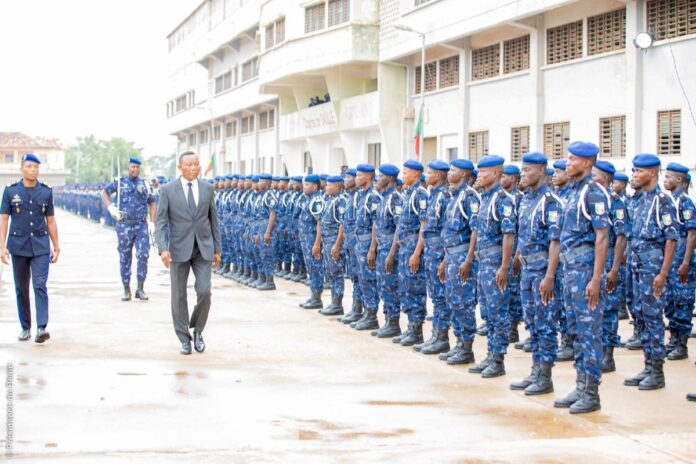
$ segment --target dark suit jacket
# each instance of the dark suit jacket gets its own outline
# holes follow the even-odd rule
[[[195,238],[203,260],[214,261],[214,253],[221,253],[221,246],[220,229],[214,201],[214,187],[206,182],[199,179],[199,198],[195,215],[190,212],[184,190],[179,178],[160,187],[156,223],[156,241],[159,252],[170,251],[172,262],[185,262],[191,258]]]

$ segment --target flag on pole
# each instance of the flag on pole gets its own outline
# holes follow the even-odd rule
[[[215,172],[216,170],[216,154],[214,151],[210,159],[207,167],[205,171],[205,175],[207,176],[211,171]]]
[[[415,130],[415,148],[416,158],[419,159],[421,154],[421,144],[423,128],[423,105],[421,105]]]

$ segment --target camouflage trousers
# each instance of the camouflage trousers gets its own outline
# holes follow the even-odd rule
[[[344,242],[344,251],[346,258],[346,264],[347,274],[353,284],[352,297],[353,300],[362,302],[362,294],[359,282],[359,267],[356,250],[357,240],[354,234],[348,234]]]
[[[376,279],[379,297],[382,302],[383,312],[387,318],[398,318],[400,314],[399,286],[398,271],[398,258],[395,258],[393,269],[391,274],[387,274],[385,262],[391,247],[393,236],[385,237],[378,238],[376,269]]]
[[[482,315],[486,313],[486,321],[488,328],[487,344],[489,353],[506,353],[509,341],[510,328],[511,324],[509,310],[510,295],[508,289],[500,290],[496,281],[496,273],[500,267],[500,263],[492,260],[488,260],[479,262],[478,285],[478,297]]]
[[[664,335],[665,327],[663,317],[665,307],[669,298],[667,285],[660,298],[655,298],[653,293],[653,282],[659,270],[649,271],[642,268],[639,272],[636,266],[632,266],[632,272],[635,321],[636,327],[640,334],[640,338],[646,360],[663,360],[666,355],[664,343]]]
[[[602,342],[604,347],[617,347],[621,346],[620,339],[618,332],[619,322],[618,315],[621,303],[620,299],[622,294],[619,285],[617,281],[617,287],[613,292],[609,293],[606,284],[607,273],[612,269],[614,257],[613,253],[609,253],[606,260],[605,269],[602,278],[602,291],[604,295],[602,311],[603,316],[602,325]],[[621,270],[619,270],[619,277],[621,274]]]
[[[366,310],[377,311],[379,304],[379,299],[377,290],[376,271],[368,266],[367,257],[371,242],[371,240],[365,240],[363,241],[357,240],[356,253],[359,271],[359,282],[363,305]]]
[[[305,264],[310,280],[310,289],[312,293],[322,292],[324,288],[324,266],[321,257],[317,259],[313,256],[312,251],[316,236],[315,233],[300,234],[300,242],[302,249]]]
[[[447,253],[446,258],[446,276],[445,283],[446,309],[438,323],[438,328],[447,328],[441,325],[451,323],[454,334],[459,340],[473,340],[476,333],[476,316],[475,311],[476,305],[478,261],[473,261],[471,272],[466,282],[462,282],[459,273],[459,268],[466,259],[466,253]]]
[[[412,272],[409,265],[409,261],[414,253],[418,239],[417,234],[405,240],[400,242],[398,257],[398,279],[399,299],[401,306],[403,312],[407,314],[409,322],[416,323],[422,323],[426,317],[426,301],[427,293],[425,271],[425,266],[421,256],[421,261],[416,273]]]
[[[330,287],[332,296],[338,296],[342,297],[344,294],[344,287],[345,281],[343,273],[345,266],[345,255],[342,246],[339,252],[339,255],[337,261],[332,255],[331,250],[335,243],[338,237],[333,235],[331,236],[322,237],[322,253],[325,271],[329,287]]]
[[[118,240],[118,250],[120,262],[120,271],[121,279],[124,284],[129,284],[131,279],[133,250],[135,246],[135,251],[137,264],[136,269],[138,282],[144,282],[147,276],[150,243],[147,222],[131,223],[123,221],[117,222],[115,226]]]
[[[677,337],[691,334],[693,326],[692,323],[692,317],[696,294],[696,265],[690,264],[688,273],[687,284],[682,283],[676,272],[683,259],[679,259],[675,255],[675,263],[670,271],[668,281],[669,295],[665,311],[665,316],[669,322],[669,330],[676,333]]]
[[[435,238],[426,240],[424,255],[427,292],[433,304],[434,311],[432,323],[434,328],[439,329],[447,328],[449,324],[449,320],[441,321],[442,316],[447,310],[445,283],[441,282],[438,275],[438,267],[445,257],[445,252],[444,247],[440,241],[440,236]]]
[[[557,347],[558,320],[560,316],[560,302],[563,296],[555,292],[552,301],[547,305],[543,304],[540,292],[540,284],[546,274],[546,270],[531,270],[524,267],[520,274],[520,295],[527,328],[530,334],[533,362],[553,363],[556,359]]]

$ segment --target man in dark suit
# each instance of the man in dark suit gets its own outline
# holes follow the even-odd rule
[[[186,152],[180,155],[178,167],[182,174],[180,178],[163,186],[160,190],[156,221],[156,240],[160,256],[165,266],[170,269],[171,281],[171,302],[173,322],[176,334],[182,344],[181,353],[185,355],[191,354],[191,338],[189,327],[194,329],[193,341],[196,352],[204,352],[205,346],[202,335],[207,319],[211,302],[211,276],[213,267],[217,268],[221,259],[221,242],[219,224],[214,201],[214,187],[206,182],[199,181],[198,176],[201,169],[198,155],[193,152]],[[190,269],[194,272],[197,303],[189,320],[186,288]]]

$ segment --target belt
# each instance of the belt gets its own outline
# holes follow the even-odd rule
[[[638,252],[633,251],[633,254],[637,259],[640,263],[644,263],[648,262],[652,259],[656,259],[663,260],[663,249],[653,249],[648,251]]]
[[[404,246],[418,240],[418,233],[413,232],[403,237],[399,237],[398,242],[400,246]]]
[[[366,233],[368,234],[357,235],[356,233],[356,237],[359,242],[364,242],[371,241],[372,237],[372,234],[370,233]]]
[[[449,255],[463,252],[468,251],[470,246],[470,242],[463,242],[461,244],[445,248],[446,254]]]
[[[425,243],[428,245],[439,245],[443,243],[444,241],[441,236],[435,235],[436,236],[426,237],[424,236]]]
[[[498,254],[502,253],[502,246],[498,245],[499,246],[494,246],[480,251],[476,251],[475,253],[475,257],[480,261],[486,258],[494,256]]]
[[[122,219],[119,221],[117,221],[123,223],[136,224],[146,222],[146,218],[144,216],[143,218],[137,219]]]
[[[560,261],[565,265],[571,263],[574,259],[578,257],[594,251],[594,246],[587,245],[583,245],[575,249],[566,253],[560,253]]]
[[[548,260],[548,250],[541,251],[525,256],[520,255],[519,259],[523,266],[527,266],[544,260]]]
[[[394,235],[392,234],[379,234],[376,236],[377,244],[380,245],[387,243],[392,243]]]

